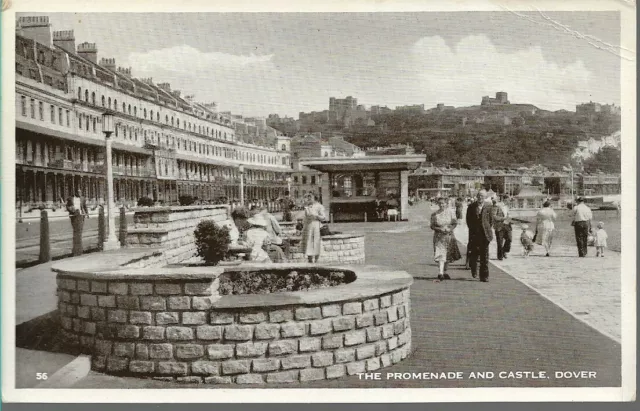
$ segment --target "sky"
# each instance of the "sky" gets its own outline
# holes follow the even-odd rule
[[[620,105],[620,20],[617,12],[592,12],[514,13],[504,12],[323,13],[48,13],[53,30],[75,30],[76,45],[86,41],[98,44],[98,58],[113,57],[119,66],[131,67],[134,77],[152,77],[155,83],[169,82],[171,87],[202,102],[217,102],[219,110],[247,116],[265,116],[271,113],[297,118],[299,112],[327,110],[330,97],[342,98],[349,95],[358,98],[358,104],[390,106],[424,104],[427,109],[439,103],[456,106],[478,105],[483,96],[506,90],[512,103],[529,103],[548,110],[575,110],[575,104],[591,101]]]

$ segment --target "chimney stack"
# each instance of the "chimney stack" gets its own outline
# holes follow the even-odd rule
[[[160,83],[156,85],[158,86],[158,87],[168,93],[170,93],[171,92],[170,83]]]
[[[116,65],[115,58],[101,58],[100,62],[100,66],[112,71],[116,71]]]
[[[95,43],[84,42],[78,45],[78,55],[96,64],[97,64],[97,53],[98,51]]]
[[[54,46],[57,46],[63,49],[69,53],[74,54],[76,53],[76,49],[74,31],[72,30],[66,30],[62,31],[53,31],[53,42]]]
[[[48,47],[52,48],[53,46],[51,28],[48,16],[27,16],[23,17],[19,17],[16,26],[22,36],[29,38]]]
[[[118,67],[117,72],[125,76],[130,78],[131,76],[131,67],[126,68],[120,67]]]

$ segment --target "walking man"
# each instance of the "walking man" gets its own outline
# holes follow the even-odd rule
[[[478,192],[477,197],[477,201],[473,203],[468,207],[466,215],[466,220],[469,232],[469,245],[470,251],[469,256],[469,260],[473,278],[477,278],[479,270],[480,281],[484,282],[488,282],[489,278],[488,259],[489,261],[489,245],[493,238],[493,227],[495,219],[495,210],[491,203],[486,203],[487,192],[483,189]],[[478,259],[480,266],[478,271]]]
[[[587,241],[588,235],[591,230],[591,221],[593,217],[592,213],[589,207],[584,204],[584,200],[581,196],[576,199],[577,204],[573,209],[573,218],[572,225],[574,226],[575,234],[579,257],[586,257],[587,253]]]
[[[82,235],[85,217],[89,218],[86,200],[81,194],[81,190],[77,189],[76,194],[68,198],[66,205],[66,208],[69,214],[73,232],[73,237],[72,254],[76,256],[83,254]]]
[[[495,234],[497,246],[497,254],[498,260],[507,259],[508,254],[510,251],[512,240],[512,228],[509,219],[509,210],[507,206],[504,202],[505,196],[500,196],[496,202],[494,199],[495,217]]]

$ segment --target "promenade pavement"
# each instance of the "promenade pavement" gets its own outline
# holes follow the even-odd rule
[[[493,371],[497,374],[495,379],[430,380],[414,379],[392,380],[363,380],[353,376],[336,380],[290,385],[263,385],[261,387],[314,388],[451,387],[613,387],[621,385],[620,374],[621,351],[619,343],[603,335],[496,266],[491,267],[491,282],[483,283],[471,278],[470,272],[462,267],[464,260],[450,267],[451,281],[436,281],[437,268],[433,260],[432,232],[428,229],[429,209],[420,205],[412,208],[410,222],[335,224],[330,228],[335,231],[359,231],[367,233],[366,242],[367,263],[390,266],[409,272],[415,280],[411,290],[412,353],[406,360],[382,371],[384,376],[389,372],[449,372]],[[177,388],[185,385],[160,381],[115,377],[92,372],[74,384],[72,388]],[[499,371],[546,371],[552,376],[548,379],[496,378]],[[553,372],[558,371],[582,371],[596,371],[596,379],[555,379]],[[46,281],[34,281],[34,277],[24,277],[32,282],[31,287],[40,287],[43,293],[55,294],[55,283],[47,285]],[[248,388],[223,386],[189,385],[190,388]],[[528,261],[543,260],[533,256]],[[16,280],[22,281],[19,272]]]

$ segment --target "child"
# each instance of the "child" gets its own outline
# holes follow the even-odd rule
[[[604,228],[604,222],[598,222],[597,229],[595,233],[596,256],[604,257],[604,250],[607,246],[607,240],[608,236]]]
[[[528,257],[530,252],[532,251],[534,247],[532,239],[534,234],[529,230],[528,231],[529,226],[525,224],[522,227],[521,242],[523,249],[523,256]]]

